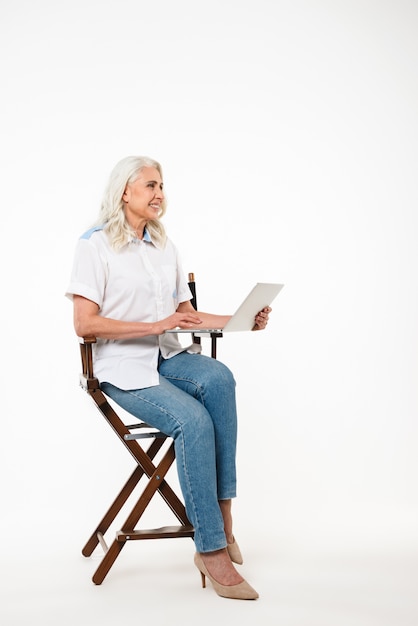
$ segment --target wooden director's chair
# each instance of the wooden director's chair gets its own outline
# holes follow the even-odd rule
[[[175,460],[174,441],[163,433],[151,427],[145,421],[137,421],[133,424],[125,424],[126,420],[119,416],[102,391],[93,370],[92,346],[97,340],[93,337],[80,338],[82,369],[80,377],[80,385],[90,396],[105,419],[135,460],[134,470],[89,538],[82,550],[82,555],[90,557],[98,545],[102,547],[104,554],[92,578],[95,584],[100,586],[122,549],[128,541],[148,539],[194,537],[194,530],[187,517],[184,505],[164,478]],[[137,529],[138,523],[152,499],[157,491],[180,523],[179,525],[150,529]],[[110,545],[106,544],[105,535],[117,516],[122,510],[142,479],[142,492]],[[211,333],[211,356],[216,359],[216,341],[223,333]],[[189,274],[189,283],[193,296],[192,302],[197,309],[196,288],[193,274]],[[193,336],[193,341],[200,344],[200,337]]]

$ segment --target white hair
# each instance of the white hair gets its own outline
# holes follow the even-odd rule
[[[103,225],[113,247],[118,250],[132,238],[133,230],[125,218],[124,205],[122,198],[127,184],[134,182],[139,176],[142,169],[146,167],[152,167],[157,169],[162,179],[163,178],[161,165],[155,160],[145,156],[129,156],[118,162],[112,171],[103,197],[99,215],[98,224]],[[161,205],[161,210],[158,218],[148,222],[146,227],[154,243],[163,246],[166,240],[165,228],[159,219],[166,213],[166,203],[165,198]]]

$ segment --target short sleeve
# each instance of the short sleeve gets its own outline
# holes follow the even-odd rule
[[[107,264],[104,258],[100,254],[99,250],[92,243],[90,239],[80,239],[76,246],[72,270],[69,284],[65,295],[72,300],[73,295],[80,295],[96,303],[102,309],[105,288],[107,280]]]

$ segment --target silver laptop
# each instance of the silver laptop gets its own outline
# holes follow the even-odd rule
[[[197,335],[201,333],[213,333],[217,332],[221,333],[235,331],[248,331],[253,329],[256,314],[265,307],[269,307],[284,285],[275,283],[257,283],[238,308],[234,314],[223,328],[204,328],[198,327],[183,329],[177,328],[164,331],[170,333],[193,332]]]

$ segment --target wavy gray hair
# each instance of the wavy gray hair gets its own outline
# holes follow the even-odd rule
[[[155,167],[163,178],[161,165],[153,159],[145,156],[129,156],[119,161],[112,171],[103,197],[99,215],[98,224],[103,225],[109,237],[112,247],[119,249],[129,241],[132,236],[133,232],[125,217],[124,206],[122,198],[127,184],[134,182],[139,176],[142,169],[146,167]],[[163,246],[166,240],[165,228],[159,219],[166,213],[166,200],[164,199],[161,205],[161,209],[158,219],[150,220],[147,224],[147,228],[153,241],[157,244]]]

